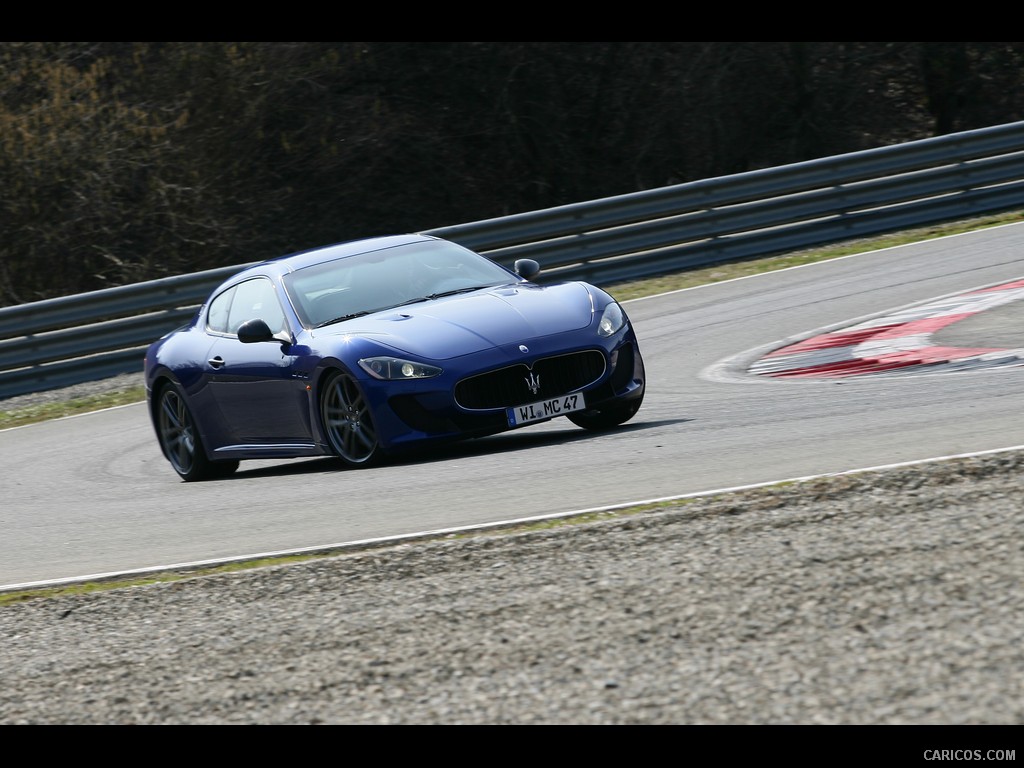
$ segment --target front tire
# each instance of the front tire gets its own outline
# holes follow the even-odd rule
[[[369,405],[358,382],[348,373],[338,371],[331,374],[325,381],[321,398],[321,419],[325,435],[333,452],[347,465],[353,467],[363,467],[376,463],[383,454],[377,435]]]
[[[566,416],[571,422],[582,428],[593,431],[605,431],[621,425],[631,419],[638,411],[642,402],[642,397],[620,404],[599,410],[595,409],[571,413]]]
[[[187,482],[223,477],[232,474],[239,466],[239,461],[210,461],[206,456],[197,425],[182,393],[176,385],[168,383],[160,391],[157,408],[157,433],[163,453],[179,476]]]

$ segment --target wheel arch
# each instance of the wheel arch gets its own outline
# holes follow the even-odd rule
[[[311,377],[312,391],[313,395],[309,400],[311,424],[316,441],[329,450],[330,444],[323,422],[321,412],[321,403],[324,396],[324,384],[334,374],[338,372],[344,372],[354,375],[352,371],[337,358],[324,358]]]
[[[148,391],[147,406],[150,421],[155,431],[159,429],[158,416],[161,394],[167,386],[177,386],[180,388],[180,381],[171,373],[169,369],[164,368],[153,375],[151,379],[147,384]]]

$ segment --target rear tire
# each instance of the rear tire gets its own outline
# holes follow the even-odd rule
[[[364,467],[376,463],[383,455],[368,403],[358,382],[348,373],[336,371],[325,380],[321,397],[321,417],[323,429],[332,450],[346,465],[353,467]]]
[[[225,477],[233,473],[240,466],[237,460],[212,462],[207,458],[196,424],[183,394],[178,386],[168,382],[159,392],[157,410],[157,433],[162,451],[177,474],[186,482]]]

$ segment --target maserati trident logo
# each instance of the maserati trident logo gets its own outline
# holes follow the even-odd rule
[[[539,392],[540,388],[540,377],[531,371],[528,376],[524,379],[531,394],[536,396]]]

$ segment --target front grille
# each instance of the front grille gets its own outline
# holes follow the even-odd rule
[[[604,354],[596,350],[591,350],[542,359],[535,362],[532,367],[520,364],[464,379],[457,384],[455,390],[455,400],[462,408],[475,409],[506,408],[551,398],[584,388],[596,381],[604,374],[606,363]],[[532,371],[532,380],[539,383],[539,391],[532,393],[527,383]]]

